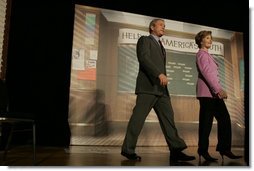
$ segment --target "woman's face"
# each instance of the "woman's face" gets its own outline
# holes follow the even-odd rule
[[[212,43],[212,36],[210,35],[205,36],[202,40],[201,44],[201,48],[209,49],[211,47]]]

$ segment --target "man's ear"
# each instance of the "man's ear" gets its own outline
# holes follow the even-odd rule
[[[153,31],[154,30],[154,26],[151,26],[151,30]]]

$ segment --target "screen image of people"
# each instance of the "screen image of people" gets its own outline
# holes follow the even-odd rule
[[[244,74],[243,33],[235,31],[195,24],[163,18],[81,5],[75,5],[75,14],[73,36],[71,75],[69,109],[69,122],[71,130],[71,145],[93,145],[118,146],[122,151],[123,158],[139,161],[142,157],[135,151],[140,146],[162,146],[169,147],[169,151],[177,150],[173,154],[177,160],[193,160],[197,154],[206,160],[214,160],[218,159],[210,155],[207,140],[209,133],[209,146],[218,146],[218,152],[224,157],[239,158],[238,154],[230,153],[230,146],[243,146],[245,126],[244,119],[245,112],[244,103]],[[213,104],[196,97],[203,90],[199,89],[202,62],[196,63],[200,48],[194,37],[202,30],[212,31],[212,43],[206,52],[212,56],[212,60],[217,67],[216,81],[220,82],[219,90],[215,88],[218,99],[227,110],[224,118],[227,122],[228,136],[228,147],[222,150],[223,140],[227,141],[225,136],[217,133],[217,129],[227,131],[222,128],[218,118],[212,114],[208,121],[203,117],[204,105],[210,106]],[[200,146],[200,150],[194,154],[190,154],[183,150],[190,146]],[[158,19],[160,24],[149,25],[154,19]],[[203,122],[209,123],[208,127],[202,126]],[[213,89],[213,84],[207,84],[209,88]],[[208,130],[202,132],[203,128]]]

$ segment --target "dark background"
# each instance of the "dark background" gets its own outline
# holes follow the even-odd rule
[[[246,134],[248,135],[249,124],[248,87],[249,70],[248,66],[249,56],[249,5],[248,0],[239,0],[229,1],[215,0],[207,1],[203,0],[187,1],[150,1],[142,2],[137,1],[89,0],[72,0],[54,1],[38,0],[34,1],[20,0],[12,0],[8,48],[6,79],[10,100],[9,110],[14,112],[31,113],[31,115],[27,116],[23,114],[19,117],[31,117],[36,120],[37,136],[37,143],[42,145],[61,146],[68,146],[70,141],[70,131],[68,123],[68,110],[71,60],[73,27],[74,19],[74,7],[75,3],[91,6],[129,12],[174,20],[242,32],[244,33],[244,53],[246,61],[245,70],[246,83],[245,86],[246,94],[245,92],[246,102],[245,106],[246,112]],[[248,149],[249,136],[246,137],[246,153]]]

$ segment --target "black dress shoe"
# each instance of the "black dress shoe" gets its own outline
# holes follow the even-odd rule
[[[140,161],[141,159],[142,158],[135,153],[131,154],[129,154],[127,153],[122,151],[121,154],[122,155],[129,159],[130,160],[135,160]]]
[[[238,159],[243,157],[241,156],[235,155],[230,151],[220,151],[220,154],[222,158],[223,161],[224,159],[223,155],[224,157],[224,155],[231,159]]]
[[[174,152],[174,151],[170,153],[170,160],[175,162],[178,161],[188,161],[195,160],[195,156],[191,156],[187,155],[180,151],[181,152]]]

